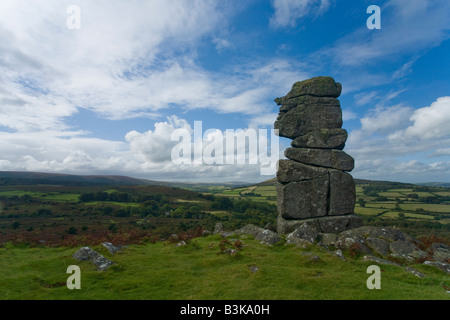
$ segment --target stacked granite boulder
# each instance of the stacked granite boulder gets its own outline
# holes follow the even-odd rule
[[[330,77],[317,77],[311,79],[295,83],[289,93],[284,97],[275,99],[276,104],[281,106],[279,115],[274,125],[275,129],[279,129],[279,135],[293,140],[290,148],[285,149],[285,155],[288,160],[279,160],[277,174],[277,205],[279,215],[277,225],[277,232],[282,233],[291,232],[304,223],[312,224],[317,231],[325,233],[339,233],[343,231],[362,226],[362,220],[354,214],[354,210],[356,194],[353,177],[348,173],[354,169],[354,159],[343,151],[348,135],[346,130],[341,128],[343,123],[342,116],[342,110],[338,98],[341,94],[342,86]]]

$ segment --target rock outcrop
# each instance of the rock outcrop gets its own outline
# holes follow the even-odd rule
[[[337,83],[330,77],[318,77],[296,83],[285,97],[274,99],[280,107],[279,115],[274,125],[275,129],[279,129],[279,136],[292,139],[291,147],[285,150],[286,160],[280,160],[278,164],[277,177],[277,204],[279,216],[276,230],[280,233],[288,233],[296,229],[304,223],[312,224],[318,232],[329,233],[339,233],[346,230],[362,226],[362,220],[354,214],[356,195],[353,177],[348,173],[354,169],[354,159],[343,151],[348,135],[346,130],[341,128],[343,123],[341,106],[338,99],[342,89],[341,84]]]
[[[96,270],[101,271],[105,271],[114,263],[102,255],[89,247],[83,247],[73,254],[73,258],[74,258],[81,261],[90,261],[95,265],[96,265],[98,269]]]

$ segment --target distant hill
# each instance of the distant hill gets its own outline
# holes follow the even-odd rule
[[[424,186],[437,187],[441,187],[450,188],[450,183],[433,182],[428,182],[430,183],[420,183],[417,185]]]
[[[15,185],[47,185],[70,186],[102,186],[106,185],[127,186],[156,185],[183,188],[201,192],[206,191],[211,187],[219,185],[231,188],[250,185],[252,184],[241,182],[202,183],[173,182],[150,180],[117,175],[77,175],[50,173],[33,172],[0,171],[0,186]]]
[[[259,183],[255,185],[260,186],[271,186],[275,185],[277,180],[276,178],[272,178],[272,179],[267,180]]]
[[[160,182],[142,179],[138,179],[125,176],[107,175],[75,175],[50,173],[28,172],[0,171],[0,185],[61,185],[65,186],[96,185],[158,185]]]
[[[244,187],[253,185],[260,186],[274,186],[276,183],[276,177],[256,184],[241,182],[198,183],[159,181],[135,178],[118,175],[77,175],[52,173],[32,172],[4,171],[0,171],[0,186],[15,185],[50,185],[73,186],[91,186],[114,185],[124,186],[149,185],[155,185],[175,187],[193,190],[199,192],[203,192],[215,186],[220,186],[230,188]],[[415,185],[437,187],[443,187],[450,188],[450,183],[445,183],[435,182],[414,184],[398,182],[355,179],[356,185],[367,184],[387,184],[393,187],[410,186]]]

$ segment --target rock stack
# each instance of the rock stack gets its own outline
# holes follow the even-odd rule
[[[277,225],[277,232],[282,233],[291,232],[304,223],[312,224],[317,231],[325,233],[339,233],[346,230],[362,226],[362,220],[354,214],[354,210],[356,194],[353,177],[348,173],[354,169],[354,159],[343,151],[348,134],[346,130],[342,128],[342,111],[338,98],[341,94],[342,86],[330,77],[318,77],[296,83],[285,97],[274,99],[280,109],[279,115],[274,125],[275,129],[279,129],[279,135],[293,140],[290,148],[285,149],[285,155],[288,160],[280,160],[278,164],[277,177],[277,205],[279,215]]]

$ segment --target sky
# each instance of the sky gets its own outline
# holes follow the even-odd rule
[[[318,76],[331,76],[344,87],[340,99],[343,112],[343,126],[350,134],[344,150],[355,159],[355,168],[351,173],[355,178],[407,182],[450,182],[450,2],[446,0],[394,0],[376,1],[354,0],[204,0],[1,0],[0,5],[0,171],[33,171],[72,174],[114,174],[154,180],[202,182],[258,182],[272,178],[274,174],[262,173],[262,159],[258,164],[248,163],[256,151],[246,146],[247,163],[238,163],[173,162],[173,150],[184,140],[172,138],[180,129],[192,134],[192,156],[224,138],[226,130],[247,132],[265,129],[256,138],[266,143],[271,154],[281,157],[291,141],[280,137],[278,148],[269,134],[280,108],[273,100],[288,93],[295,82]],[[201,121],[203,139],[195,139],[195,121]],[[380,7],[379,20],[372,20],[374,12],[366,10],[372,5]],[[368,21],[380,21],[380,29],[368,28]],[[221,150],[217,148],[210,155],[218,156]]]

